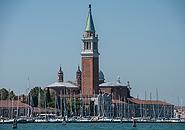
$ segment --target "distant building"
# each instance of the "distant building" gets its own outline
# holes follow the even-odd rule
[[[133,117],[141,117],[145,118],[149,117],[156,118],[160,117],[161,118],[172,118],[174,114],[174,105],[166,102],[161,101],[149,100],[141,100],[137,98],[127,98],[128,102],[127,100],[128,105],[130,105],[130,109],[128,113],[130,113],[131,114],[126,116]]]
[[[10,118],[15,118],[17,114],[17,108],[18,110],[18,116],[31,116],[31,113],[32,107],[27,104],[23,103],[20,100],[18,103],[18,100],[10,100],[10,103],[9,100],[1,100],[0,103],[1,104],[0,109],[0,116]]]
[[[174,117],[177,118],[185,118],[185,106],[175,106],[174,109]]]
[[[19,100],[24,103],[25,102],[27,101],[28,96],[23,94],[22,93],[19,97]]]
[[[127,85],[122,84],[120,80],[120,77],[118,76],[117,82],[103,82],[105,81],[101,79],[104,79],[104,76],[102,71],[100,69],[99,73],[100,77],[99,78],[99,83],[100,81],[99,88],[100,90],[105,92],[106,93],[112,94],[114,99],[119,99],[119,97],[125,98],[129,98],[131,97],[130,94],[130,88],[131,90],[130,85],[128,80],[127,84],[128,83]]]
[[[60,96],[60,92],[62,91],[62,94],[68,95],[68,94],[76,92],[74,93],[78,94],[79,92],[80,87],[77,83],[78,86],[76,86],[76,83],[70,82],[63,82],[63,73],[61,67],[60,68],[58,74],[58,82],[56,82],[47,86],[45,89],[49,88],[51,92],[52,91],[56,91]],[[79,73],[80,70],[78,68],[77,72]]]

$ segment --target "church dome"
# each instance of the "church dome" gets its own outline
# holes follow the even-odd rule
[[[99,80],[105,80],[104,77],[104,75],[102,71],[100,69],[99,72]]]

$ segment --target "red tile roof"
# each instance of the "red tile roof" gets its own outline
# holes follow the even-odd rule
[[[119,99],[112,99],[112,101],[110,102],[115,103],[119,103],[117,104],[121,103],[119,104],[124,104],[124,101],[119,100],[121,101],[117,100]],[[125,104],[128,104],[126,101]]]
[[[0,100],[0,107],[9,107],[9,100],[2,100],[2,105]],[[19,109],[21,107],[32,107],[28,105],[29,104],[23,103],[20,101],[19,102],[19,107],[18,105]],[[14,100],[13,103],[13,107],[17,107],[18,100]],[[12,107],[12,100],[10,100],[10,107]]]
[[[144,104],[158,104],[159,103],[159,105],[174,105],[166,102],[161,101],[157,102],[159,101],[153,100],[149,101],[151,100],[141,100],[137,98],[128,98],[126,99],[136,104],[141,104],[139,103]]]

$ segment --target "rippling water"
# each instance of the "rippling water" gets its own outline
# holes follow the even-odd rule
[[[91,130],[104,129],[108,130],[112,129],[116,130],[120,129],[125,130],[185,130],[185,123],[138,123],[137,122],[136,127],[132,127],[132,123],[122,123],[124,124],[116,123],[68,123],[65,125],[60,124],[62,123],[32,123],[22,124],[18,123],[17,128],[19,130],[59,130],[64,129],[69,130],[73,129],[78,130]],[[0,124],[0,130],[8,130],[12,129],[12,124]]]

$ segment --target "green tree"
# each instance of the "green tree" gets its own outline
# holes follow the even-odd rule
[[[51,102],[50,91],[48,86],[46,94],[46,101],[47,103]]]
[[[5,100],[9,100],[9,91],[4,88],[3,88],[1,89],[0,90],[0,100],[1,98],[1,92],[2,90],[2,95],[3,95],[2,99]],[[14,100],[17,100],[17,95],[16,97],[13,91],[11,91],[10,94],[10,99],[11,101],[14,96]]]
[[[14,96],[14,100],[16,96],[15,95],[13,91],[11,91],[10,94],[10,98],[11,100]],[[17,100],[17,99],[16,98],[16,100]]]
[[[61,108],[60,103],[60,96],[54,91],[52,91],[50,95],[51,99],[51,102],[50,102],[46,105],[53,108],[55,108],[55,94],[56,96],[56,107],[57,109],[61,109],[60,106]]]
[[[55,108],[55,102],[49,102],[47,105],[50,107]]]
[[[55,102],[55,91],[51,91],[50,95],[51,101],[51,102]],[[56,94],[57,96],[57,93]]]
[[[37,87],[39,86],[36,87],[32,89],[31,90],[29,93],[29,97],[32,96],[32,101],[30,101],[34,104],[31,106],[36,107],[38,107],[38,103],[39,99],[38,101],[39,95],[39,89],[40,91],[40,99],[41,107],[44,107],[45,101],[45,92],[42,88],[41,90],[41,87]]]
[[[66,107],[67,113],[69,117],[74,116],[75,112],[74,114],[75,110],[74,103],[74,99],[72,99],[72,114],[71,111],[71,102],[66,103]],[[79,100],[79,98],[75,98],[76,102],[75,100],[76,104],[75,103],[76,107],[76,112],[78,113],[76,113],[78,117],[81,113],[81,110],[82,100]],[[83,104],[83,116],[85,113],[85,107]]]
[[[3,87],[0,91],[0,100],[1,98],[1,90],[2,92],[2,100],[8,100],[9,98],[9,94],[8,90],[7,90],[4,88]]]

